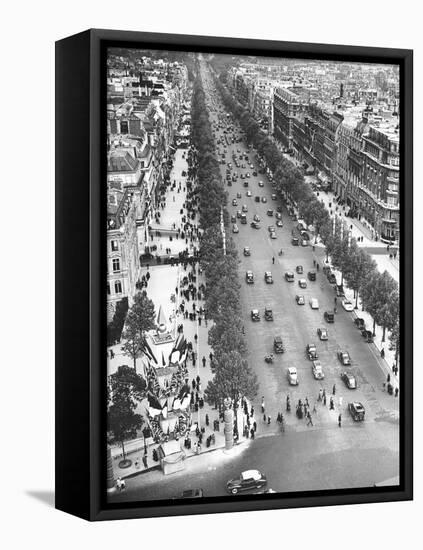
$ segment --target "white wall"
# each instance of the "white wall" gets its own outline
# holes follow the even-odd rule
[[[422,61],[421,21],[416,0],[373,2],[362,0],[346,3],[324,0],[306,0],[294,3],[266,0],[252,2],[219,0],[201,4],[193,0],[162,0],[159,10],[156,3],[127,0],[124,5],[112,0],[59,2],[45,0],[27,1],[6,2],[2,10],[1,54],[2,156],[2,225],[10,229],[9,238],[1,239],[4,264],[2,271],[2,388],[0,401],[2,424],[1,478],[2,536],[6,548],[70,549],[92,547],[103,549],[145,548],[162,543],[156,532],[176,535],[178,545],[185,539],[190,548],[299,548],[304,549],[401,548],[421,539],[423,455],[421,421],[417,418],[415,463],[416,502],[408,503],[227,515],[103,523],[91,526],[53,509],[54,423],[54,344],[54,261],[53,248],[54,218],[54,41],[90,27],[319,42],[415,48],[415,151],[422,151],[421,124]],[[415,204],[422,204],[422,163],[416,162]],[[24,160],[33,175],[16,180],[16,169]],[[415,362],[415,383],[420,392],[423,385],[420,364]],[[26,85],[17,87],[11,84],[24,78]],[[421,225],[416,228],[416,242],[421,236]],[[422,268],[420,257],[415,259],[416,266]],[[422,328],[421,321],[416,319],[417,330]]]

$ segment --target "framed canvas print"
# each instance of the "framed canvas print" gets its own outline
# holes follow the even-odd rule
[[[56,508],[90,520],[97,520],[404,500],[412,498],[412,51],[405,50],[95,30],[91,30],[56,42],[56,292]]]

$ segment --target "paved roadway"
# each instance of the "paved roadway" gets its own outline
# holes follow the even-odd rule
[[[262,395],[266,405],[266,413],[272,416],[271,427],[258,418],[258,436],[255,441],[247,440],[229,457],[220,450],[186,460],[186,470],[165,478],[157,471],[128,480],[126,493],[114,498],[126,500],[171,498],[187,488],[202,487],[207,496],[225,495],[225,482],[245,469],[258,468],[266,473],[270,487],[279,492],[369,486],[399,476],[399,449],[398,400],[383,391],[384,374],[373,345],[366,344],[353,323],[352,314],[344,311],[338,302],[338,311],[334,324],[328,325],[323,318],[324,309],[333,309],[334,291],[320,271],[315,282],[307,281],[307,289],[299,289],[298,279],[312,269],[314,256],[320,264],[323,259],[323,250],[313,252],[311,247],[296,247],[291,245],[291,231],[295,224],[284,209],[283,214],[284,228],[276,228],[277,240],[270,240],[267,226],[277,221],[265,213],[269,207],[276,211],[277,202],[271,199],[272,187],[263,174],[248,179],[249,187],[245,188],[241,179],[227,187],[229,196],[228,209],[231,215],[244,204],[248,205],[247,225],[238,224],[239,234],[232,234],[239,251],[241,296],[250,361],[258,377],[260,388],[254,407],[259,412]],[[351,370],[358,380],[358,390],[348,390],[339,377],[343,369],[336,356],[339,348],[348,351],[352,359]],[[325,374],[324,382],[317,381],[312,377],[311,364],[305,353],[306,344],[316,343]],[[298,399],[307,397],[312,408],[316,401],[316,413],[312,412],[313,428],[295,417],[294,406]],[[361,401],[366,409],[366,420],[355,424],[347,412],[347,403],[352,400]],[[272,366],[264,362],[264,354],[271,353],[274,335],[282,336],[287,352],[276,356]],[[321,386],[330,395],[336,384],[335,411],[316,400]],[[289,386],[285,370],[291,365],[297,367],[299,379],[298,387]],[[296,274],[294,283],[285,282],[284,274],[288,270],[295,271],[296,265],[302,265],[305,273],[301,276]],[[286,419],[286,433],[277,432],[275,422],[278,411],[282,411]],[[316,332],[319,326],[329,328],[329,342],[319,342]],[[232,162],[232,150],[247,151],[244,144],[236,143],[227,148],[226,160]],[[253,285],[246,285],[244,272],[250,268],[256,277]],[[258,214],[262,221],[260,230],[249,227],[254,214]],[[274,313],[274,322],[264,320],[265,305],[271,306]],[[261,321],[253,323],[249,317],[252,308],[260,309]],[[263,273],[268,270],[272,271],[274,284],[265,284]],[[311,297],[319,299],[320,310],[312,310],[308,304]],[[295,294],[304,294],[307,303],[300,307],[295,300]],[[292,413],[285,413],[286,394],[291,396]],[[212,107],[218,108],[218,99],[209,92],[207,96]],[[237,207],[230,206],[238,191],[242,196]],[[250,257],[243,257],[243,246],[249,246],[252,252]],[[253,201],[256,195],[267,197],[267,203]],[[239,173],[254,172],[251,168],[242,169],[233,167]],[[342,428],[338,427],[338,413],[342,413]],[[257,185],[260,179],[266,183],[263,189]],[[252,191],[252,198],[246,196],[247,188]],[[277,252],[281,247],[285,251],[281,257]],[[222,175],[226,173],[226,165],[222,165]],[[218,120],[214,112],[211,120]],[[255,153],[249,153],[251,162]]]

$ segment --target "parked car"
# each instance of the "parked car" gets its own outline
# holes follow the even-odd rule
[[[289,271],[288,271],[286,272],[285,273],[285,280],[288,282],[294,282],[295,278],[294,277],[294,273]]]
[[[323,380],[324,378],[324,374],[322,365],[320,361],[316,360],[312,362],[312,371],[313,375],[316,380]]]
[[[268,228],[269,234],[270,232],[274,232],[276,231],[276,227],[273,225],[269,225]]]
[[[319,309],[319,303],[317,298],[311,298],[310,301],[310,305],[311,309]]]
[[[273,316],[273,312],[271,308],[269,307],[265,307],[264,315],[265,319],[265,320],[269,321],[273,321],[274,317]]]
[[[241,491],[243,491],[260,488],[266,486],[267,482],[266,476],[258,470],[247,470],[240,474],[239,478],[233,479],[228,481],[226,487],[228,492],[232,494],[236,494]]]
[[[239,229],[237,225],[238,224],[233,224],[232,231],[234,233],[239,233]]]
[[[232,201],[232,205],[235,206],[237,206],[237,200],[234,198]]]
[[[248,212],[248,208],[247,205],[244,204],[242,207],[242,212],[244,213]]]
[[[299,239],[297,238],[292,238],[291,243],[294,246],[299,246]]]
[[[295,298],[298,305],[305,305],[305,300],[304,295],[296,295],[296,297]]]
[[[258,183],[259,187],[264,187],[264,182],[260,180]]]
[[[260,226],[259,222],[254,221],[250,223],[250,225],[251,227],[256,229],[260,229]]]
[[[284,353],[285,349],[282,339],[280,336],[275,336],[274,339],[273,346],[275,353]]]
[[[239,218],[241,218],[242,213],[239,209],[236,213],[236,217]]]
[[[303,274],[303,267],[302,265],[298,265],[297,267],[296,265],[296,272],[299,274]]]
[[[299,279],[298,283],[299,287],[303,289],[307,288],[307,283],[306,279],[302,278],[300,279]]]
[[[356,379],[354,375],[345,371],[341,374],[341,378],[342,380],[349,389],[356,389],[357,387],[357,383]]]
[[[330,323],[334,323],[335,319],[334,312],[332,311],[325,311],[324,314],[324,318],[326,322]]]
[[[244,256],[250,256],[251,254],[250,248],[249,246],[245,246],[243,252]]]
[[[327,341],[328,339],[328,332],[326,328],[318,328],[317,331],[318,336],[321,341]]]
[[[365,413],[365,409],[361,402],[352,402],[348,404],[348,409],[354,421],[364,421]]]
[[[270,240],[271,239],[277,239],[277,235],[275,231],[273,231],[269,233]]]
[[[342,365],[346,366],[347,365],[351,365],[351,359],[349,353],[346,351],[339,350],[337,353],[338,360],[340,361]]]
[[[353,303],[349,300],[346,299],[342,300],[342,305],[345,311],[352,312],[354,308]]]
[[[288,381],[290,385],[298,385],[298,380],[297,369],[294,367],[289,367],[287,370],[287,375]]]
[[[279,212],[276,213],[276,217],[278,220],[282,220],[282,214]]]
[[[231,221],[232,223],[236,223],[236,215],[231,215]]]
[[[272,200],[277,200],[277,197],[275,193],[271,193],[273,194],[271,196]]]
[[[260,218],[256,213],[253,218],[254,221],[259,222],[260,222]]]
[[[308,274],[308,279],[311,281],[316,281],[316,272],[314,271],[309,271]]]
[[[311,343],[312,344],[307,344],[306,349],[306,353],[309,360],[314,360],[318,359],[317,349],[315,344]]]
[[[267,199],[264,195],[261,199],[262,204],[263,203],[267,203]]]
[[[283,227],[283,222],[281,220],[277,220],[276,223],[277,226],[279,227]]]
[[[255,202],[260,202],[260,197],[259,196],[255,196]]]
[[[242,196],[240,192],[237,192],[237,198],[241,198],[241,196]]]
[[[258,309],[254,309],[252,310],[251,311],[251,317],[252,321],[260,321],[260,315]]]
[[[364,329],[361,332],[362,335],[365,340],[366,343],[373,343],[374,339],[372,331]]]
[[[246,281],[249,285],[250,284],[254,283],[254,276],[252,271],[251,270],[247,270],[246,273]]]
[[[272,284],[273,283],[273,279],[272,274],[270,271],[266,271],[264,275],[265,282],[268,284]]]
[[[271,209],[268,209],[267,211],[267,215],[271,217],[273,217],[274,213],[275,212]]]
[[[336,277],[334,273],[329,273],[328,278],[329,283],[332,284],[336,284],[337,280],[336,281]]]
[[[363,318],[361,318],[357,317],[356,319],[355,317],[354,323],[359,330],[364,330],[365,328],[365,322]]]
[[[249,189],[246,193],[247,198],[248,197],[251,197],[252,195],[252,193]]]

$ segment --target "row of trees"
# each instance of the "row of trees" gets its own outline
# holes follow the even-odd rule
[[[225,105],[239,121],[249,143],[253,144],[261,158],[272,173],[278,194],[296,206],[300,217],[309,225],[314,225],[315,235],[320,235],[335,268],[340,270],[349,288],[354,290],[357,308],[359,293],[363,309],[369,312],[374,321],[373,332],[376,324],[383,328],[382,342],[384,343],[387,329],[390,333],[391,346],[398,352],[399,348],[399,291],[397,283],[388,272],[380,273],[376,264],[368,253],[357,246],[356,240],[348,235],[348,230],[344,222],[337,219],[334,227],[333,222],[325,206],[316,196],[304,178],[302,171],[281,152],[273,137],[266,135],[248,109],[236,99],[226,85],[226,74],[224,70],[215,81]]]
[[[243,396],[252,399],[257,395],[258,387],[257,379],[246,358],[247,348],[243,332],[243,325],[240,304],[240,288],[238,276],[238,268],[239,262],[235,245],[231,237],[226,234],[226,254],[223,247],[223,237],[220,224],[222,213],[225,221],[229,218],[226,208],[227,196],[223,183],[218,162],[215,155],[216,146],[208,113],[200,72],[194,86],[191,117],[192,131],[192,141],[196,151],[197,173],[197,189],[199,201],[200,222],[203,232],[200,248],[200,262],[206,277],[205,305],[209,316],[214,322],[209,332],[209,343],[213,349],[215,361],[215,376],[209,383],[205,391],[205,397],[208,402],[217,406],[228,396],[232,399],[236,411]]]

